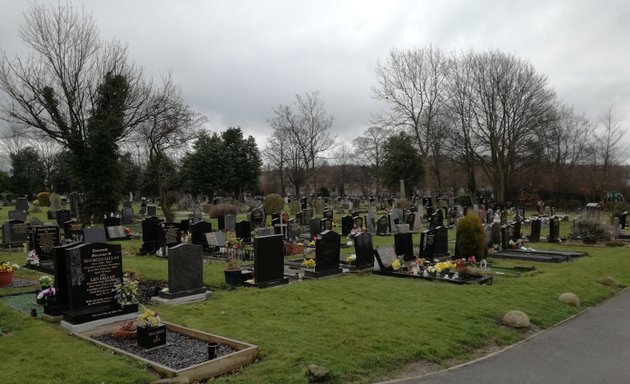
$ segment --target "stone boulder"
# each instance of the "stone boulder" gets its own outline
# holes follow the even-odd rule
[[[580,306],[580,301],[579,297],[575,294],[570,292],[565,292],[558,297],[558,301],[562,303],[563,303],[577,307]]]
[[[618,286],[620,285],[618,281],[613,277],[609,276],[604,276],[606,277],[602,277],[599,281],[600,284],[607,286]]]
[[[307,368],[307,375],[309,383],[320,383],[329,381],[333,379],[332,373],[329,369],[313,364],[309,364]]]
[[[530,326],[530,321],[528,317],[524,312],[517,310],[511,310],[505,314],[502,321],[504,325],[514,328],[525,328]]]

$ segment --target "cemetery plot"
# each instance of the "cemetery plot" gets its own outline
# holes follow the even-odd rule
[[[137,350],[135,337],[128,343],[129,347],[115,343],[109,335],[120,327],[122,323],[112,324],[76,334],[76,336],[119,354],[129,356],[149,366],[156,371],[168,377],[186,376],[191,381],[203,381],[222,374],[236,370],[255,361],[259,353],[259,347],[255,345],[213,334],[184,327],[163,321],[167,331],[167,345],[147,352]],[[182,366],[183,356],[189,348],[199,348],[201,356],[198,356],[198,361]],[[225,352],[217,355],[215,359],[208,359],[208,343],[217,343]],[[169,334],[178,334],[177,340],[184,340],[180,342],[169,342]],[[163,357],[172,354],[181,357]]]
[[[417,265],[415,261],[411,263],[407,263],[398,259],[394,251],[389,248],[379,248],[374,252],[375,260],[378,266],[372,273],[382,275],[402,278],[421,279],[435,281],[446,282],[459,285],[470,284],[491,285],[494,277],[490,275],[475,276],[471,275],[460,275],[455,269],[454,265],[451,266],[449,261],[426,265]],[[439,269],[450,265],[450,269],[443,268],[440,273]]]
[[[495,258],[506,259],[533,261],[558,263],[571,261],[572,258],[579,257],[586,255],[586,252],[568,251],[535,250],[511,249],[504,249],[504,250],[490,254],[489,257]]]
[[[305,277],[316,278],[342,273],[342,269],[339,267],[340,253],[340,235],[333,231],[326,230],[317,237],[316,244],[316,249],[315,266],[314,270],[308,269],[305,270]]]

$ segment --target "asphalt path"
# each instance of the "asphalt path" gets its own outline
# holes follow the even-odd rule
[[[407,384],[436,384],[440,383],[459,384],[469,383],[490,384],[533,384],[538,383],[567,384],[584,383],[611,384],[630,383],[630,289],[625,289],[614,297],[552,328],[546,330],[518,344],[484,358],[439,372],[419,377],[389,381],[386,383]]]

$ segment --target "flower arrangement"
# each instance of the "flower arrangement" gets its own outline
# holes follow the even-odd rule
[[[392,263],[392,269],[396,271],[400,270],[402,266],[402,264],[399,259],[395,259]]]
[[[346,257],[346,262],[349,264],[353,264],[356,260],[356,256],[357,255],[353,254]]]
[[[144,307],[143,311],[139,314],[136,320],[138,326],[148,328],[153,328],[159,325],[161,321],[160,317],[158,313],[150,309]]]
[[[511,240],[510,239],[509,244],[512,249],[519,249],[524,247],[524,240],[522,239],[518,239],[516,240]]]
[[[39,258],[37,254],[35,248],[28,253],[26,260],[26,264],[29,265],[39,266]]]
[[[308,268],[314,268],[316,267],[316,263],[315,259],[305,259],[301,264],[303,267]]]
[[[44,288],[52,287],[54,279],[52,276],[48,275],[44,275],[39,278],[39,282],[43,289]]]
[[[239,238],[238,239],[233,231],[226,231],[225,234],[226,247],[236,249],[242,249],[243,247],[243,240]]]
[[[115,294],[115,298],[121,306],[133,304],[137,304],[138,302],[137,293],[138,295],[138,286],[139,282],[135,278],[133,273],[126,272],[123,276],[122,281],[114,286],[114,290]]]
[[[20,268],[17,264],[9,262],[0,262],[0,272],[13,272],[16,270]]]
[[[44,289],[39,292],[36,297],[38,303],[47,304],[54,303],[56,298],[56,289],[53,287],[49,287],[51,288]]]
[[[228,259],[225,270],[239,270],[240,268],[240,261],[237,256],[233,255]]]

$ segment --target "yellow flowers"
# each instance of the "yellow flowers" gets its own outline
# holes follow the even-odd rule
[[[443,271],[448,270],[455,269],[455,265],[452,261],[448,260],[450,261],[439,262],[435,264],[435,269],[437,273],[441,273]]]
[[[19,269],[19,266],[16,264],[9,262],[0,262],[0,272],[12,272],[15,270]]]
[[[304,259],[304,260],[301,265],[304,267],[309,268],[315,268],[316,264],[315,259]]]
[[[139,314],[136,320],[139,326],[144,327],[156,327],[159,325],[161,318],[160,320],[159,314],[149,309],[145,309],[142,313]]]
[[[393,270],[399,270],[401,267],[401,263],[399,259],[395,259],[392,263],[392,266]]]

